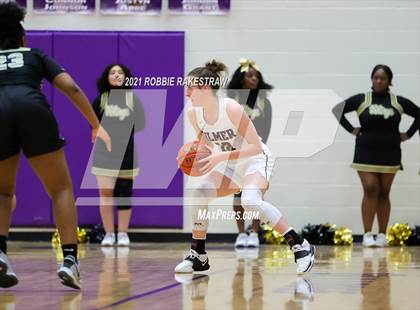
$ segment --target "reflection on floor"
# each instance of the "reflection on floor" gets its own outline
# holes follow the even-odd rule
[[[79,292],[61,286],[55,273],[60,254],[47,243],[11,243],[9,254],[20,283],[13,288],[0,290],[0,309],[247,309],[420,309],[420,247],[402,247],[365,249],[360,246],[318,246],[317,251],[317,261],[310,274],[300,277],[296,276],[292,252],[285,246],[263,246],[259,249],[234,250],[231,244],[211,244],[207,246],[211,268],[208,272],[191,275],[174,275],[173,269],[188,248],[185,244],[135,244],[130,248],[102,248],[97,245],[80,245],[81,266],[83,281],[83,290]]]

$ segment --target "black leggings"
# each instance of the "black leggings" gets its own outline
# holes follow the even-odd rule
[[[130,179],[117,178],[113,193],[114,197],[122,197],[120,198],[127,197],[132,197],[133,181],[134,180]],[[128,202],[123,204],[117,203],[117,209],[120,210],[130,210],[131,208],[131,201],[129,204]]]

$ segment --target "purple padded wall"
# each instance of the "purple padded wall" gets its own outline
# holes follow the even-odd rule
[[[183,119],[181,114],[183,110],[184,92],[184,87],[168,87],[166,95],[167,97],[140,92],[139,95],[144,105],[146,114],[146,127],[143,133],[138,135],[136,141],[139,157],[140,174],[135,183],[138,188],[147,188],[154,187],[151,189],[135,190],[133,195],[143,197],[183,197],[183,177],[177,168],[175,158],[179,148],[183,143]],[[169,76],[184,77],[184,43],[183,34],[153,33],[146,33],[139,35],[132,33],[122,33],[120,37],[119,52],[120,61],[131,68],[133,76],[140,77],[165,77]],[[139,206],[133,209],[133,220],[136,225],[151,227],[182,227],[183,217],[182,206],[155,206]],[[176,175],[166,186],[163,176],[171,176]],[[149,185],[152,181],[157,187],[161,180],[165,188],[157,188]],[[164,87],[145,87],[141,89],[163,89]],[[181,115],[181,122],[175,123]],[[165,143],[165,149],[160,148]],[[157,148],[152,147],[153,142]]]
[[[27,32],[28,46],[39,47],[52,56],[69,72],[86,93],[91,101],[97,96],[96,80],[106,65],[116,62],[127,63],[134,75],[155,76],[184,76],[184,33],[153,33],[81,32]],[[67,142],[65,150],[73,181],[76,197],[98,197],[98,190],[80,188],[92,147],[90,140],[90,128],[82,116],[63,95],[54,90],[50,99],[63,136]],[[13,226],[52,226],[51,206],[39,183],[26,167],[21,167],[18,183],[18,207],[13,222]],[[131,226],[152,227],[182,227],[182,206],[161,206],[135,206]],[[168,90],[167,108],[165,118],[163,141],[164,142],[183,108],[183,87],[173,87]],[[183,193],[182,175],[178,172],[167,189],[136,190],[135,195],[145,197],[167,196],[172,197],[182,197]],[[148,142],[147,127],[145,132],[138,135],[136,139],[139,143],[138,148],[140,166],[149,168],[142,170],[136,183],[142,185],[153,170],[145,160],[151,156],[144,153]],[[98,206],[79,206],[79,225],[100,223]],[[166,154],[168,160],[176,166],[174,158],[177,149],[183,142],[183,126],[176,126],[170,153]],[[154,115],[159,112],[152,101],[146,99],[144,103],[148,125],[153,123]],[[44,90],[51,92],[49,84]],[[159,173],[164,173],[168,170],[163,170]]]
[[[84,90],[91,101],[97,96],[96,83],[96,79],[99,77],[106,65],[117,62],[118,60],[118,34],[114,33],[70,32],[54,33],[54,54],[55,58],[76,81],[80,87]],[[77,197],[82,196],[83,191],[80,186],[92,148],[90,127],[78,110],[58,91],[54,91],[53,98],[55,105],[54,111],[56,116],[59,121],[60,131],[67,143],[65,150],[66,155],[73,182],[75,195]],[[79,224],[82,225],[100,222],[99,211],[97,207],[88,207],[80,206],[78,210]],[[90,191],[91,195],[97,195],[97,191]]]

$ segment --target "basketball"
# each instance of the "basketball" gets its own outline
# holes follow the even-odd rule
[[[197,141],[195,141],[184,144],[179,150],[177,159],[181,170],[184,173],[190,176],[201,176],[204,174],[200,170],[204,164],[198,164],[198,161],[212,154],[208,147],[204,144]]]

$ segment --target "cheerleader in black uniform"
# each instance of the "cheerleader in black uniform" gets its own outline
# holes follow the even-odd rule
[[[45,97],[41,91],[41,82],[45,78],[70,99],[92,126],[92,141],[98,135],[104,140],[107,148],[111,150],[111,142],[107,133],[99,127],[99,122],[85,95],[72,79],[55,61],[40,50],[25,47],[25,34],[21,23],[26,12],[14,2],[0,4],[0,287],[9,287],[17,284],[18,280],[10,265],[7,255],[7,237],[11,221],[11,217],[20,152],[22,150],[33,169],[42,182],[46,191],[52,200],[54,216],[61,238],[64,260],[58,272],[63,284],[77,289],[81,288],[79,269],[77,259],[77,212],[75,206],[71,180],[63,150],[64,140],[60,137],[57,122]]]
[[[386,233],[390,212],[390,202],[389,195],[396,172],[402,169],[400,144],[413,136],[417,129],[417,121],[419,109],[414,103],[403,97],[394,95],[389,88],[392,84],[393,73],[387,65],[376,65],[371,74],[372,90],[365,94],[358,94],[353,96],[336,106],[333,111],[342,126],[349,132],[356,136],[356,143],[352,167],[357,170],[363,186],[364,192],[362,207],[362,216],[365,233],[363,239],[363,245],[367,247],[376,246],[382,247],[387,245]],[[406,133],[400,133],[399,126],[403,112],[413,117],[415,121]],[[361,126],[360,128],[354,128],[346,118],[345,114],[355,110],[358,114]],[[379,233],[375,240],[371,232],[375,214],[377,215],[379,227]]]
[[[263,143],[266,143],[271,129],[272,111],[272,107],[270,102],[267,97],[267,94],[273,87],[264,81],[264,79],[255,62],[244,58],[240,60],[240,67],[236,69],[228,86],[228,96],[234,99],[244,107],[244,110],[253,123]],[[236,221],[239,232],[235,242],[235,247],[239,248],[246,247],[259,247],[258,229],[259,231],[260,221],[256,219],[252,221],[252,231],[247,235],[244,226],[244,218],[238,217]],[[234,211],[242,215],[244,210],[241,204],[241,193],[234,194]]]
[[[142,130],[145,125],[145,118],[143,106],[139,100],[125,83],[126,79],[132,76],[129,69],[121,64],[113,64],[106,67],[96,84],[100,95],[94,101],[92,106],[102,125],[109,133],[113,141],[113,147],[112,152],[108,152],[104,143],[99,140],[95,146],[92,173],[96,176],[99,187],[101,199],[100,213],[106,233],[102,242],[102,246],[113,246],[116,241],[118,246],[128,246],[130,242],[127,232],[131,216],[131,203],[130,198],[132,194],[133,180],[139,172],[134,143],[134,132]],[[116,204],[118,212],[118,235],[114,231],[114,204]],[[119,200],[114,201],[113,197]]]

